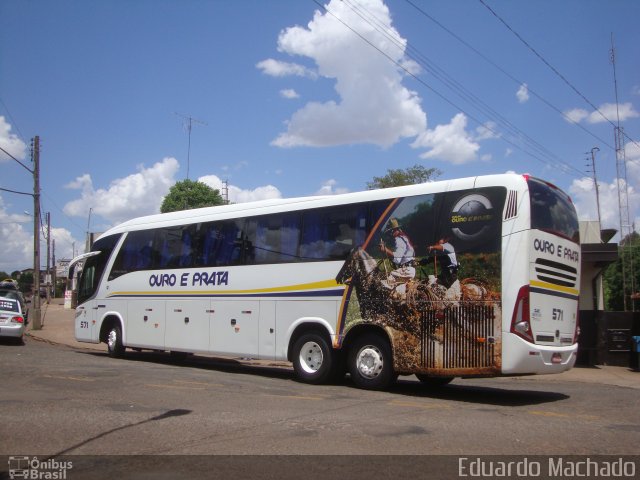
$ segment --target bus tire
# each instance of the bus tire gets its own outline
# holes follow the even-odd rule
[[[416,374],[416,376],[420,381],[424,385],[431,388],[437,388],[445,386],[449,384],[455,377],[435,377],[424,374]]]
[[[326,383],[332,376],[334,368],[334,357],[332,349],[325,338],[319,333],[312,332],[304,334],[298,338],[293,347],[293,366],[297,379],[305,383],[318,384]]]
[[[353,382],[360,388],[372,390],[379,390],[387,388],[396,378],[393,367],[393,362],[391,348],[388,341],[380,335],[371,333],[367,333],[356,339],[348,353],[348,368]]]
[[[122,342],[122,332],[119,323],[113,323],[110,328],[107,335],[106,342],[109,356],[115,358],[119,358],[123,356],[125,351],[125,348]]]

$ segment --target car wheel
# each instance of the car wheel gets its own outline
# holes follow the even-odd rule
[[[393,368],[393,363],[390,344],[386,339],[379,335],[369,333],[358,338],[354,343],[349,350],[348,361],[348,367],[352,379],[357,386],[364,389],[376,390],[385,389],[393,382],[396,377]]]
[[[120,325],[116,323],[111,326],[106,340],[108,352],[111,357],[118,358],[124,356],[125,348],[122,342],[122,334]]]
[[[299,380],[306,383],[319,384],[327,382],[332,376],[334,365],[334,357],[332,348],[321,334],[314,332],[310,332],[302,335],[295,343],[293,347],[293,365],[296,376]]]

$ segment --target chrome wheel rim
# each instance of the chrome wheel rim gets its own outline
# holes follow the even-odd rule
[[[371,379],[376,378],[382,372],[384,365],[384,361],[382,353],[377,347],[369,345],[362,348],[358,353],[356,360],[356,367],[359,374],[366,378]]]
[[[117,340],[117,334],[116,329],[112,329],[108,334],[107,343],[109,350],[113,350],[115,347]]]
[[[299,359],[300,367],[307,373],[316,373],[321,367],[323,363],[323,354],[321,346],[318,343],[311,341],[304,343],[300,351]]]

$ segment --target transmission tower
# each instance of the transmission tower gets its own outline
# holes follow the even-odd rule
[[[223,180],[222,182],[221,195],[225,204],[229,204],[228,186],[228,182],[227,180]]]
[[[184,123],[183,124],[187,130],[188,134],[188,144],[187,167],[187,173],[186,178],[189,179],[190,159],[191,132],[194,124],[206,126],[208,124],[201,120],[196,119],[189,115],[186,115],[175,112],[175,114],[183,118]]]
[[[633,227],[630,220],[628,193],[628,186],[626,168],[626,160],[623,128],[620,125],[618,94],[616,70],[615,50],[612,33],[611,38],[611,61],[613,68],[613,75],[615,95],[617,119],[614,129],[616,160],[617,185],[619,206],[620,236],[621,240],[620,245],[620,252],[622,268],[624,311],[635,311],[635,303],[632,299],[635,289],[635,278],[632,239]]]

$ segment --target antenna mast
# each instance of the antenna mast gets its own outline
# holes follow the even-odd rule
[[[628,197],[628,186],[626,170],[626,161],[623,129],[620,125],[619,107],[615,55],[615,49],[613,39],[613,34],[611,34],[611,48],[610,55],[613,71],[617,118],[614,130],[616,157],[617,184],[619,205],[620,237],[620,250],[622,267],[623,287],[623,299],[625,311],[635,311],[635,303],[632,298],[635,291],[635,279],[633,261],[632,235],[633,231],[632,225],[630,221]]]
[[[189,179],[190,161],[190,156],[191,134],[193,124],[206,126],[208,124],[201,120],[196,119],[190,115],[186,115],[175,112],[175,114],[183,118],[184,121],[183,126],[187,129],[188,135],[188,144],[187,167],[187,173],[186,178]]]
[[[590,152],[591,156],[591,162],[593,177],[596,196],[596,200],[599,229],[602,230],[601,212],[600,203],[599,190],[599,186],[597,180],[596,170],[595,153],[600,150],[598,147],[593,147]]]

